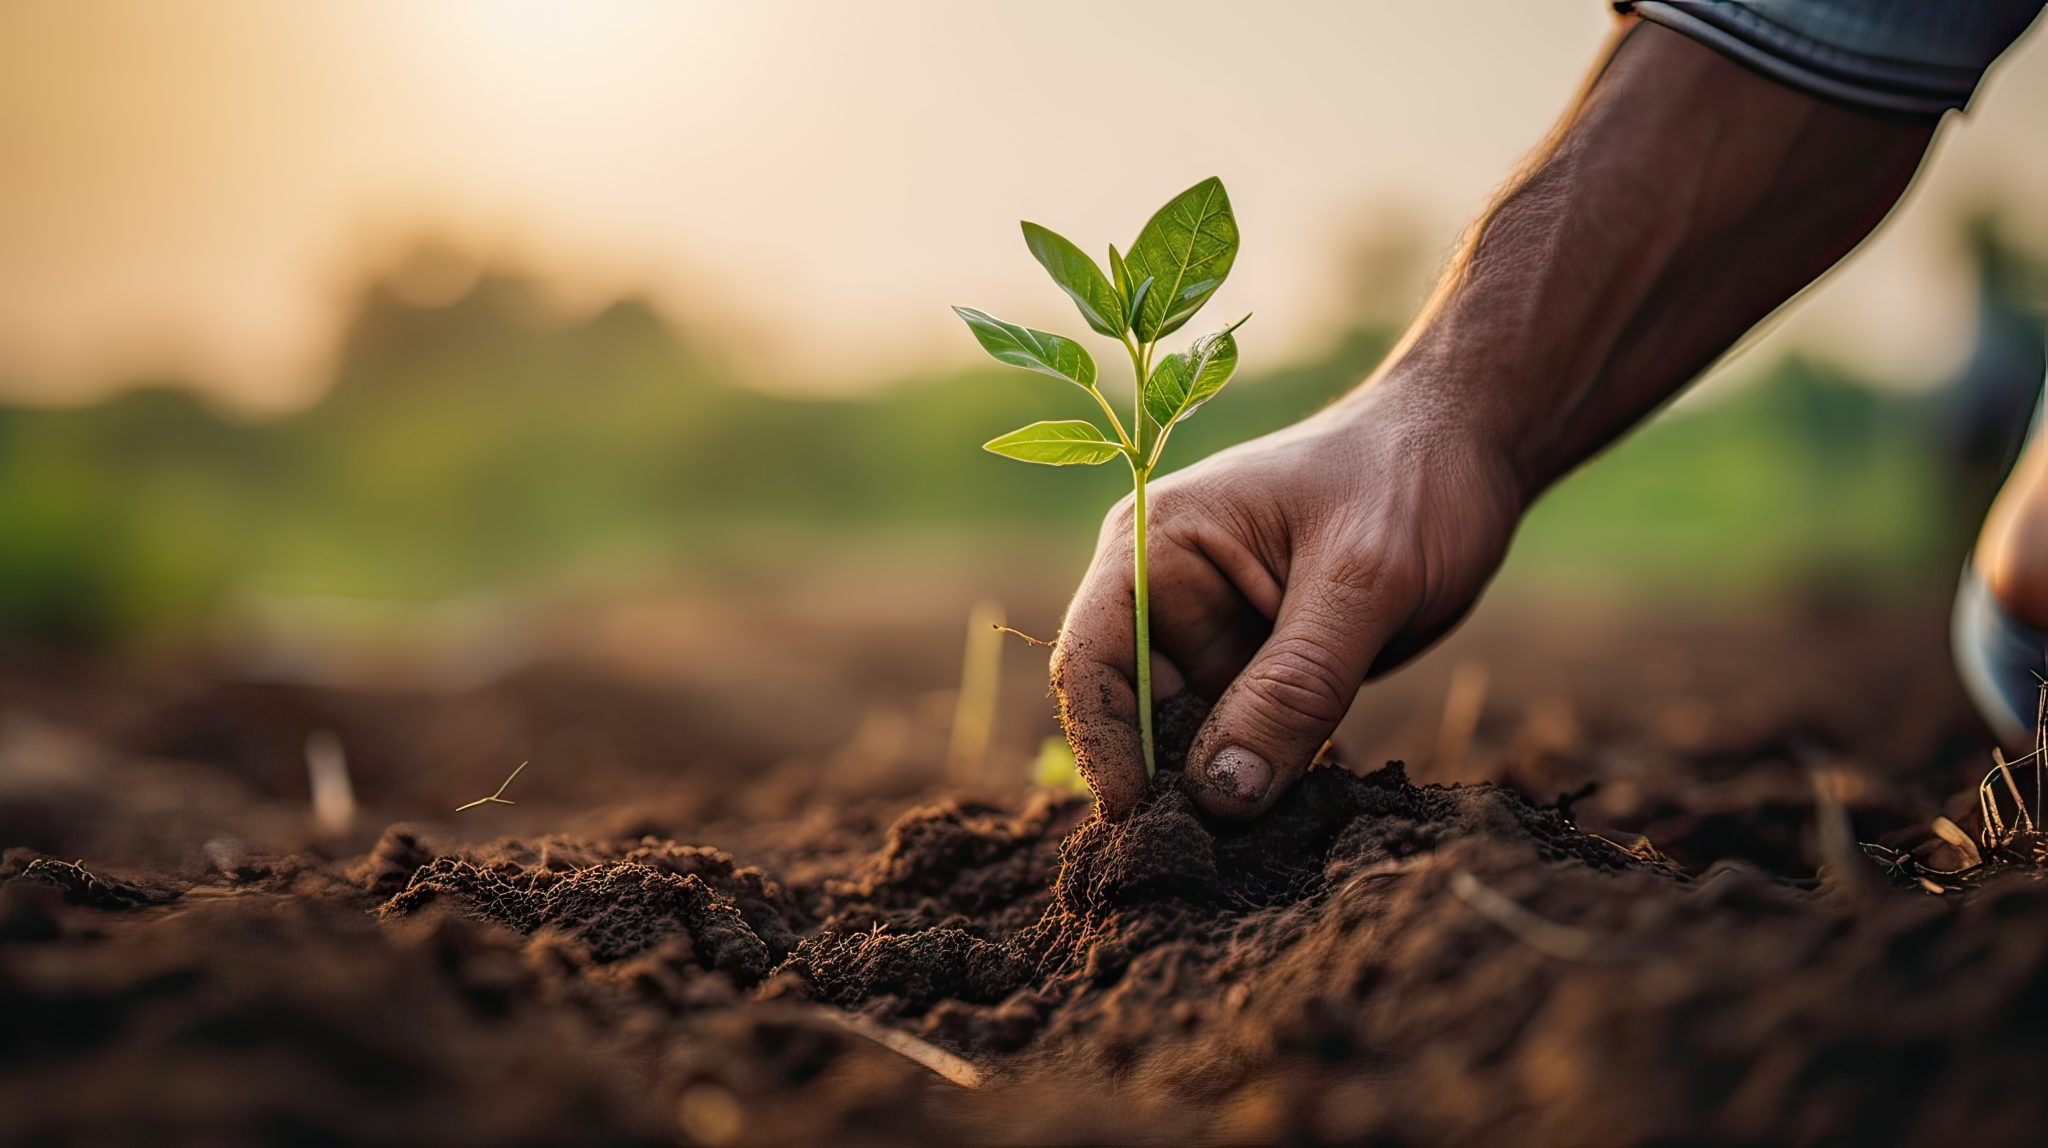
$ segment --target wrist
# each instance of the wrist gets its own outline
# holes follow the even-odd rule
[[[1453,461],[1459,466],[1480,471],[1490,486],[1498,486],[1510,495],[1518,513],[1547,485],[1543,463],[1553,436],[1532,412],[1514,410],[1504,397],[1529,398],[1534,390],[1511,382],[1503,372],[1446,362],[1415,339],[1395,351],[1371,378],[1325,412],[1348,433],[1391,437],[1419,459]]]
[[[1342,440],[1374,444],[1368,453],[1384,457],[1399,465],[1449,480],[1500,509],[1508,518],[1517,518],[1543,487],[1520,449],[1531,445],[1529,436],[1518,432],[1494,397],[1465,394],[1460,372],[1433,369],[1427,361],[1397,352],[1372,378],[1319,415],[1317,420]]]

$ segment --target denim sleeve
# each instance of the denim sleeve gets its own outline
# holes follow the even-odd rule
[[[1751,68],[1814,95],[1870,110],[1930,117],[1966,106],[1986,70],[2026,29],[2048,0],[1621,0],[1614,9],[1676,30]]]

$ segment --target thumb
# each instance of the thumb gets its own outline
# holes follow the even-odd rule
[[[1217,702],[1191,746],[1188,761],[1198,803],[1213,816],[1247,819],[1264,811],[1303,773],[1346,714],[1392,626],[1378,578],[1361,578],[1357,573],[1298,569],[1282,600],[1271,635]]]

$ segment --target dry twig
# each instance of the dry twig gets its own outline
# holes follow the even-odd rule
[[[511,805],[516,803],[501,796],[513,781],[527,765],[528,761],[522,761],[511,773],[493,794],[467,803],[457,807],[455,811],[460,812],[486,804],[493,803]]]
[[[1015,636],[1024,640],[1031,646],[1050,649],[1054,647],[1057,642],[1041,639],[1017,629],[1004,624],[997,623],[992,627],[995,631]]]
[[[1930,826],[1935,834],[1958,851],[1962,855],[1966,867],[1973,867],[1982,863],[1982,855],[1976,842],[1953,821],[1945,816],[1937,816]]]
[[[1459,662],[1453,669],[1447,689],[1440,725],[1434,764],[1437,769],[1456,771],[1463,764],[1483,712],[1489,684],[1489,676],[1485,663],[1469,660]]]
[[[1842,890],[1857,899],[1868,899],[1882,890],[1885,884],[1872,866],[1872,857],[1858,844],[1842,795],[1846,777],[1836,769],[1813,768],[1809,775],[1813,789],[1820,853],[1830,875]]]
[[[1539,915],[1484,883],[1468,871],[1460,870],[1451,875],[1450,888],[1454,895],[1484,917],[1540,953],[1566,961],[1593,961],[1605,958],[1601,938],[1591,930],[1552,921]]]
[[[970,1089],[979,1088],[987,1077],[981,1068],[964,1058],[907,1033],[875,1022],[866,1017],[829,1008],[821,1008],[819,1013],[834,1023],[914,1062],[955,1085]]]
[[[1993,768],[1980,780],[1977,793],[1981,825],[1974,841],[1962,828],[1946,817],[1936,817],[1931,827],[1935,835],[1960,853],[1965,864],[1954,870],[1937,869],[1923,863],[1912,853],[1879,845],[1865,844],[1861,848],[1896,880],[1938,893],[1964,890],[1994,874],[2015,867],[2038,868],[2048,864],[2048,835],[2040,831],[2044,772],[2048,772],[2048,679],[2042,680],[2033,751],[2011,761],[1997,747],[1992,749]],[[2034,773],[2035,802],[2027,803],[2014,769],[2028,765]],[[2013,803],[2010,817],[2001,804],[2008,799]]]
[[[357,810],[345,749],[338,735],[331,730],[321,729],[310,734],[303,749],[308,776],[313,822],[322,833],[337,837],[346,835],[353,825]]]

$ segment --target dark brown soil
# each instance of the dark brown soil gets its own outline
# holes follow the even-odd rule
[[[1203,820],[1167,768],[1129,819],[1109,825],[1070,795],[818,796],[775,769],[698,777],[717,799],[673,795],[632,810],[539,804],[321,843],[252,796],[231,840],[216,823],[182,867],[12,850],[0,868],[0,1137],[10,1141],[864,1143],[2038,1143],[2047,1124],[2048,885],[2015,873],[1962,898],[1813,874],[1810,767],[1863,777],[1845,792],[1862,836],[1909,841],[1954,785],[1935,763],[1922,783],[1855,768],[1859,753],[1796,711],[1675,754],[1690,763],[1632,818],[1590,833],[1573,818],[1630,806],[1488,784],[1416,785],[1401,766],[1315,769],[1263,820],[1228,827]],[[835,1022],[853,1012],[973,1061],[990,1079],[966,1090]],[[150,808],[146,785],[202,771],[105,750],[85,776],[127,778],[133,789],[93,789],[116,825]],[[1591,756],[1533,756],[1512,737],[1489,744],[1504,777],[1631,776]],[[1684,821],[1686,786],[1752,785],[1776,801]],[[1951,690],[1921,696],[1923,726],[1967,729]],[[137,834],[128,857],[177,852],[175,832]],[[225,806],[247,787],[231,773],[206,775]],[[689,825],[714,800],[747,816]],[[1181,708],[1168,721],[1183,748],[1198,713]],[[515,826],[515,836],[476,841],[477,825]],[[1671,830],[1653,844],[1626,831],[1649,823]],[[22,807],[0,788],[0,825]]]

